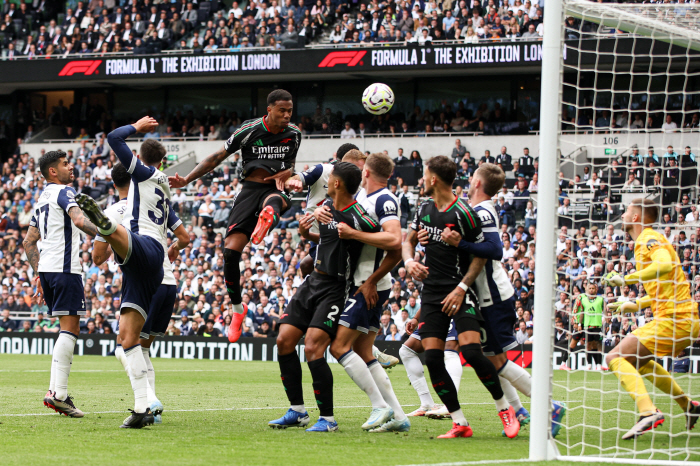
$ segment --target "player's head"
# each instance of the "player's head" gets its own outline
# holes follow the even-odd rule
[[[140,153],[139,159],[146,165],[151,166],[158,167],[161,163],[166,154],[166,149],[161,143],[154,139],[147,139],[142,143],[139,151]]]
[[[597,285],[595,283],[591,282],[588,283],[586,290],[587,294],[592,297],[597,295],[598,289]]]
[[[362,170],[364,169],[367,158],[367,156],[358,149],[350,149],[349,151],[345,152],[343,156],[340,160],[344,162],[349,162],[356,166]]]
[[[112,180],[115,187],[118,190],[128,189],[131,180],[131,176],[128,172],[125,166],[121,162],[117,162],[114,166],[112,170]]]
[[[338,148],[336,152],[336,156],[337,160],[342,161],[344,157],[349,151],[354,150],[359,150],[359,146],[358,148],[355,144],[349,143],[344,143]]]
[[[658,220],[659,208],[651,199],[637,198],[633,199],[622,216],[623,226],[623,230],[629,233],[637,226],[645,227],[651,225]]]
[[[66,185],[72,183],[74,179],[73,170],[73,166],[67,159],[65,152],[59,150],[57,151],[50,151],[41,156],[39,160],[39,164],[40,170],[46,181]]]
[[[445,156],[435,156],[427,161],[424,171],[424,178],[425,194],[429,196],[433,194],[436,187],[440,187],[450,189],[456,176],[457,168],[456,164],[449,158]]]
[[[328,184],[328,195],[333,197],[340,191],[344,191],[348,194],[353,195],[358,189],[362,178],[361,170],[356,166],[348,162],[340,162],[335,165],[329,177]]]
[[[276,89],[269,94],[267,98],[268,125],[284,128],[289,124],[293,109],[292,95],[288,91],[281,89]]]
[[[386,153],[372,153],[367,158],[363,172],[363,178],[367,178],[371,177],[376,181],[382,184],[386,184],[394,169],[394,162]]]
[[[491,197],[495,196],[501,189],[504,185],[505,179],[505,174],[499,166],[491,163],[484,163],[478,168],[474,174],[472,182],[470,185],[468,193],[469,197],[473,198],[476,193],[480,191]]]

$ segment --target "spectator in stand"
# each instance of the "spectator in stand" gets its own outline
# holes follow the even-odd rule
[[[452,150],[452,154],[451,156],[453,161],[458,165],[460,165],[463,158],[467,152],[466,147],[462,146],[460,139],[455,139],[455,146]]]
[[[345,128],[341,131],[340,135],[341,139],[345,139],[354,138],[356,137],[356,133],[354,129],[352,127],[350,122],[346,120],[345,124]]]

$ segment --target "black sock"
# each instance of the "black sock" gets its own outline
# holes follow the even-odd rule
[[[587,362],[592,366],[595,367],[595,355],[593,352],[589,351],[587,351],[586,358]]]
[[[333,377],[332,372],[325,358],[321,358],[308,362],[308,366],[312,376],[313,382],[313,387],[316,400],[321,416],[333,416]]]
[[[263,207],[268,206],[272,206],[275,213],[274,217],[273,222],[270,228],[270,231],[276,227],[280,220],[281,215],[285,210],[285,202],[281,196],[277,195],[273,195],[267,200],[265,202]]]
[[[425,350],[425,362],[430,374],[431,382],[434,389],[450,413],[454,412],[461,409],[458,399],[456,388],[449,374],[446,369],[444,361],[444,351],[436,349]]]
[[[302,369],[298,354],[296,351],[286,355],[279,355],[278,360],[280,368],[282,382],[291,405],[303,405]]]
[[[498,373],[493,364],[483,353],[480,344],[475,343],[466,345],[460,347],[461,352],[468,364],[472,366],[482,383],[491,394],[494,400],[499,400],[504,396],[500,381],[498,377]]]
[[[241,253],[232,249],[225,248],[224,251],[224,278],[227,292],[228,292],[232,304],[241,304],[242,300],[240,282],[240,275],[239,264],[241,256]]]

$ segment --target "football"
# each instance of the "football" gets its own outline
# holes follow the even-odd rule
[[[394,103],[394,94],[391,88],[385,84],[381,83],[374,83],[365,89],[362,98],[362,103],[365,109],[370,113],[376,115],[381,115],[387,113],[392,107]]]

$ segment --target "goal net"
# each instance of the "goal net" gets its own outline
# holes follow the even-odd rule
[[[700,3],[624,4],[564,1],[557,17],[545,15],[545,23],[560,20],[558,48],[547,47],[553,41],[545,28],[544,54],[559,50],[558,66],[543,69],[538,232],[536,289],[535,298],[535,346],[533,383],[549,380],[551,399],[566,403],[567,409],[559,436],[547,439],[548,454],[538,457],[590,462],[595,459],[632,464],[668,464],[674,462],[700,462],[700,427],[688,431],[684,399],[677,387],[690,399],[700,399],[700,350],[673,348],[670,355],[656,358],[659,367],[637,361],[632,366],[642,377],[644,389],[636,385],[635,397],[642,400],[645,389],[653,406],[663,413],[664,422],[655,429],[628,440],[624,438],[643,414],[619,375],[627,366],[608,367],[605,359],[633,330],[647,328],[655,352],[663,354],[663,345],[685,341],[680,328],[697,317],[697,298],[700,294],[700,209],[698,168],[700,144]],[[606,286],[605,277],[611,274],[628,275],[641,268],[634,255],[634,241],[623,228],[622,215],[634,199],[642,198],[659,208],[653,229],[668,239],[679,258],[682,275],[665,274],[656,279],[655,287],[669,294],[649,307],[643,300],[640,307],[615,315],[611,302],[634,301],[648,294],[641,282],[617,287]],[[660,309],[692,308],[695,316]],[[552,132],[556,133],[556,151],[545,145]],[[546,89],[547,73],[556,77],[558,85]],[[685,276],[689,297],[683,294],[680,276]],[[546,434],[533,422],[533,437]],[[537,363],[549,359],[546,371]],[[556,98],[556,106],[545,102]],[[556,120],[545,112],[556,112]]]

